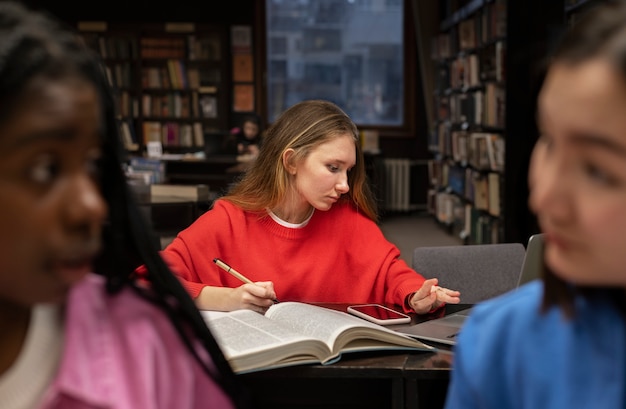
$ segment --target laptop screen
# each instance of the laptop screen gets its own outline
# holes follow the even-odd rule
[[[518,284],[518,287],[524,284],[541,277],[541,273],[543,266],[543,249],[544,245],[543,234],[535,234],[530,237],[527,246]]]

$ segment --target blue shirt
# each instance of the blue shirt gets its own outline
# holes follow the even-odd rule
[[[595,298],[592,302],[582,297],[576,298],[576,317],[567,320],[559,308],[553,307],[543,315],[540,311],[543,289],[542,281],[536,280],[517,290],[475,306],[459,337],[455,350],[453,369],[446,402],[446,409],[496,408],[500,409],[599,408],[626,408],[626,397],[625,320],[613,304],[605,300]]]

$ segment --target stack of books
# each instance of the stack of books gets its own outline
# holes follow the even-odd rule
[[[208,201],[210,196],[209,193],[209,186],[204,184],[190,185],[164,184],[152,184],[150,187],[150,193],[152,197],[156,196],[163,197],[172,197],[188,199],[196,201]]]

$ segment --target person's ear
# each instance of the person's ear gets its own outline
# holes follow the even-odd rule
[[[291,147],[283,152],[282,157],[283,166],[290,175],[295,175],[296,173],[295,154],[295,152]]]

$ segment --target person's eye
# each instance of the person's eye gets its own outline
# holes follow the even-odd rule
[[[537,141],[538,144],[542,144],[544,147],[546,152],[550,152],[551,151],[553,147],[553,143],[549,135],[545,134],[546,133],[541,133]]]
[[[328,169],[332,172],[334,173],[339,171],[339,167],[338,167],[334,165],[328,165]]]
[[[618,184],[617,179],[603,170],[599,167],[594,164],[590,163],[586,163],[584,166],[584,170],[587,176],[595,183],[608,186],[614,186]]]
[[[41,155],[28,170],[28,175],[29,179],[38,184],[48,184],[53,181],[60,171],[60,163],[51,155]]]

